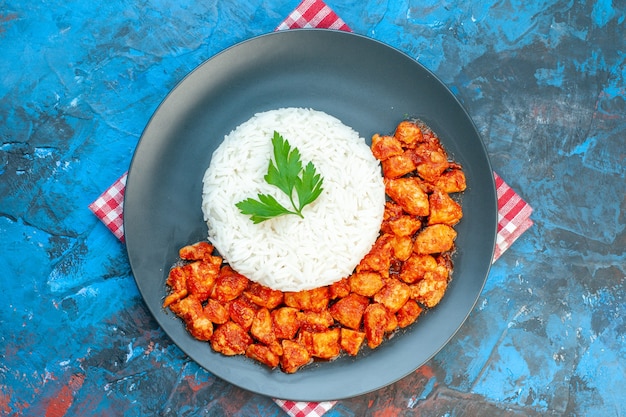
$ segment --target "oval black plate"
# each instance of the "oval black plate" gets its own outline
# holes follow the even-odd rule
[[[497,206],[494,179],[485,148],[469,116],[447,87],[416,61],[395,49],[372,39],[351,33],[314,29],[275,32],[240,43],[211,58],[188,75],[166,98],[150,120],[136,149],[128,176],[124,207],[124,224],[127,249],[134,277],[147,306],[165,332],[191,358],[217,376],[245,389],[276,398],[312,401],[332,400],[356,396],[388,385],[412,372],[439,351],[462,325],[480,295],[491,265],[497,226]],[[209,344],[191,338],[181,321],[161,307],[166,288],[164,282],[181,246],[206,239],[207,231],[201,211],[202,177],[210,162],[211,154],[226,134],[257,112],[290,106],[308,107],[331,114],[356,130],[368,141],[374,133],[392,133],[397,123],[408,116],[420,118],[434,130],[455,160],[463,165],[469,186],[462,198],[464,218],[457,228],[458,233],[453,280],[442,302],[422,317],[405,334],[398,334],[378,348],[356,358],[343,357],[332,362],[315,364],[290,375],[271,370],[244,357],[225,357],[212,351]]]

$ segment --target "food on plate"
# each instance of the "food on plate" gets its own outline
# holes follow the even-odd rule
[[[271,368],[277,368],[286,373],[293,373],[314,361],[330,361],[341,355],[357,356],[364,348],[376,349],[392,334],[415,323],[423,312],[436,306],[445,295],[453,268],[451,257],[457,232],[454,227],[463,217],[461,204],[450,194],[465,191],[466,183],[462,167],[450,159],[435,134],[420,122],[407,120],[400,123],[392,135],[376,135],[372,138],[371,153],[381,164],[384,177],[380,181],[386,193],[375,238],[350,272],[332,282],[293,291],[277,289],[250,278],[223,257],[218,247],[208,242],[200,242],[181,248],[179,254],[180,260],[169,272],[166,283],[170,290],[163,304],[184,321],[190,334],[199,340],[208,342],[214,350],[227,356],[244,355]],[[333,180],[320,162],[320,171],[324,170],[324,187]],[[265,235],[257,237],[256,246],[260,251],[267,241]],[[281,219],[277,217],[258,223],[254,227],[263,227]],[[344,246],[339,245],[333,254],[341,257]],[[299,216],[284,216],[297,223],[303,219]],[[332,246],[338,238],[334,236],[324,244]],[[239,213],[248,224],[255,225],[249,218]],[[240,199],[229,199],[233,206]],[[350,238],[351,245],[360,238]]]

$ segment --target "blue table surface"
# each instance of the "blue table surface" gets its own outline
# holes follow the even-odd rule
[[[503,416],[616,416],[626,414],[626,254],[626,5],[623,0],[571,1],[414,1],[327,1],[355,32],[388,43],[419,61],[444,81],[467,108],[485,143],[495,171],[534,207],[534,225],[494,264],[483,292],[465,325],[440,352],[415,372],[385,389],[338,402],[327,416]],[[237,42],[272,31],[297,5],[299,0],[197,1],[186,0],[30,1],[3,0],[0,4],[0,268],[3,295],[0,308],[0,414],[9,416],[186,415],[284,416],[271,399],[229,385],[189,360],[159,328],[144,305],[131,274],[125,248],[86,207],[128,168],[135,147],[149,118],[167,92],[200,63]]]

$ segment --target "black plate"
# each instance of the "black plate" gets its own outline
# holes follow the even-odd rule
[[[277,398],[313,401],[347,398],[381,388],[409,374],[438,352],[457,331],[472,309],[484,285],[491,263],[497,224],[497,205],[493,175],[485,148],[469,116],[450,91],[430,72],[408,56],[380,42],[352,33],[313,29],[275,32],[240,43],[211,58],[188,75],[165,99],[147,125],[134,155],[128,177],[125,197],[124,224],[127,249],[134,277],[148,307],[166,333],[190,357],[215,375],[248,390]],[[212,351],[209,345],[191,338],[180,321],[161,307],[166,288],[164,282],[181,246],[206,239],[207,231],[201,211],[202,177],[210,162],[211,154],[226,134],[257,112],[290,106],[314,108],[333,115],[368,139],[375,133],[391,133],[399,121],[409,116],[420,118],[435,131],[450,154],[464,166],[469,185],[462,198],[464,218],[457,228],[458,233],[453,280],[442,302],[422,317],[407,331],[384,343],[377,349],[355,358],[343,357],[332,362],[315,364],[290,375],[271,370],[244,357],[225,357]]]

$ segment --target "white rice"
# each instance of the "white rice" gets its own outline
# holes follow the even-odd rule
[[[251,280],[274,289],[284,291],[299,291],[328,285],[350,275],[363,257],[369,252],[379,233],[385,202],[385,191],[379,162],[373,157],[369,147],[357,132],[330,115],[316,110],[297,108],[285,108],[257,114],[227,135],[212,157],[211,163],[204,176],[203,199],[202,208],[209,231],[208,238],[231,267]],[[303,166],[311,161],[323,178],[323,191],[319,198],[303,209],[304,220],[296,215],[284,215],[254,225],[249,216],[241,214],[235,204],[247,198],[256,198],[259,193],[272,194],[284,207],[291,208],[288,197],[276,187],[268,184],[264,179],[272,152],[271,139],[275,130],[300,151]]]

